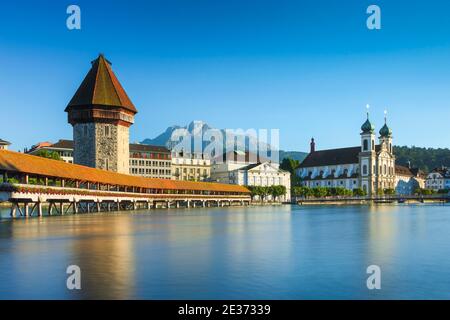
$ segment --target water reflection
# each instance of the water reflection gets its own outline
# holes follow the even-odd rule
[[[415,206],[380,205],[376,206],[320,207],[303,207],[217,208],[143,211],[132,213],[70,215],[16,220],[2,219],[0,223],[0,298],[63,299],[123,299],[134,298],[157,299],[320,299],[341,298],[359,299],[386,298],[450,298],[450,278],[447,271],[450,267],[450,212],[448,206],[419,205]],[[365,284],[367,279],[366,268],[372,264],[380,265],[383,273],[382,290],[378,292],[368,291]],[[80,266],[82,273],[82,291],[70,291],[66,289],[66,267],[73,264]]]

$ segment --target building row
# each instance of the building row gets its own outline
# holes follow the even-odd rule
[[[129,144],[129,129],[134,123],[135,116],[138,112],[112,70],[111,64],[102,54],[91,63],[91,68],[65,109],[69,122],[73,128],[73,140],[60,140],[56,143],[44,142],[35,145],[25,152],[36,156],[45,151],[57,153],[63,161],[100,169],[142,177],[191,181],[207,181],[249,186],[268,186],[281,185],[286,187],[287,193],[281,200],[290,201],[291,176],[289,172],[280,169],[279,164],[247,152],[234,151],[211,159],[205,157],[201,154],[191,154],[180,152],[173,152],[165,147],[133,143]],[[417,168],[399,166],[396,161],[393,149],[393,136],[386,120],[377,137],[368,113],[367,118],[361,127],[359,146],[322,150],[316,150],[316,142],[312,139],[310,145],[310,153],[295,171],[304,187],[340,187],[352,190],[361,189],[371,196],[387,190],[394,190],[399,194],[411,194],[418,188],[428,188],[438,190],[450,188],[449,171],[444,168],[435,170],[427,176]],[[10,143],[0,139],[0,149],[7,149]]]
[[[361,189],[368,195],[376,195],[391,190],[399,194],[413,194],[417,188],[425,188],[426,175],[420,169],[401,166],[396,163],[393,147],[393,135],[385,117],[385,122],[378,135],[378,143],[375,131],[375,127],[371,122],[367,112],[367,118],[360,129],[360,146],[323,150],[316,150],[316,141],[311,138],[310,152],[298,168],[296,173],[300,177],[302,185],[308,187],[342,187],[350,190]]]
[[[129,174],[134,176],[189,181],[207,181],[250,186],[263,186],[282,185],[286,187],[288,195],[282,199],[289,202],[290,186],[290,173],[279,168],[279,164],[246,152],[234,151],[212,160],[206,158],[200,154],[175,153],[164,147],[133,143],[129,145]],[[25,152],[34,155],[38,155],[44,151],[58,154],[61,160],[68,163],[74,163],[74,144],[72,140],[60,140],[55,143],[46,142],[38,143]]]
[[[286,186],[287,194],[281,200],[290,201],[290,173],[280,169],[278,165],[271,162],[246,153],[235,152],[235,157],[220,159],[207,159],[203,155],[172,152],[165,147],[129,143],[129,129],[134,123],[138,111],[117,78],[111,67],[111,63],[101,54],[91,63],[91,67],[84,79],[65,109],[68,117],[68,123],[72,125],[73,131],[73,140],[60,140],[55,143],[43,142],[31,147],[26,153],[37,155],[45,151],[58,153],[61,159],[66,162],[109,171],[143,177],[191,181],[205,181],[248,186],[263,186],[282,185]]]
[[[450,169],[446,167],[440,167],[442,168],[437,168],[433,170],[430,174],[428,174],[426,181],[426,188],[432,190],[437,191],[446,190],[450,190]]]

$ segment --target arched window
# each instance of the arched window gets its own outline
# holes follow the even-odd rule
[[[375,148],[375,143],[373,139],[372,141],[372,149],[374,152]]]
[[[363,142],[363,151],[368,151],[368,141],[366,138]]]
[[[385,163],[384,168],[384,175],[388,174],[387,173],[387,167]]]

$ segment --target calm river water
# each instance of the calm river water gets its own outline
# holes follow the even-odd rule
[[[316,299],[420,299],[427,298],[450,299],[450,205],[386,205],[381,206],[305,207],[294,206],[231,208],[180,209],[127,212],[112,214],[89,214],[10,220],[3,209],[0,221],[0,299],[109,299]],[[66,267],[77,264],[81,269],[81,291],[69,291],[66,287]],[[366,284],[368,265],[379,265],[382,271],[381,290],[368,290]]]

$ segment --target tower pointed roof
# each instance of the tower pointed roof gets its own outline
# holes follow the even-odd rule
[[[112,70],[110,62],[105,58],[103,54],[100,54],[97,59],[91,62],[92,66],[75,94],[67,106],[65,110],[66,111],[73,107],[87,107],[95,105],[110,107],[119,107],[137,114],[137,110],[131,101],[120,83]]]

